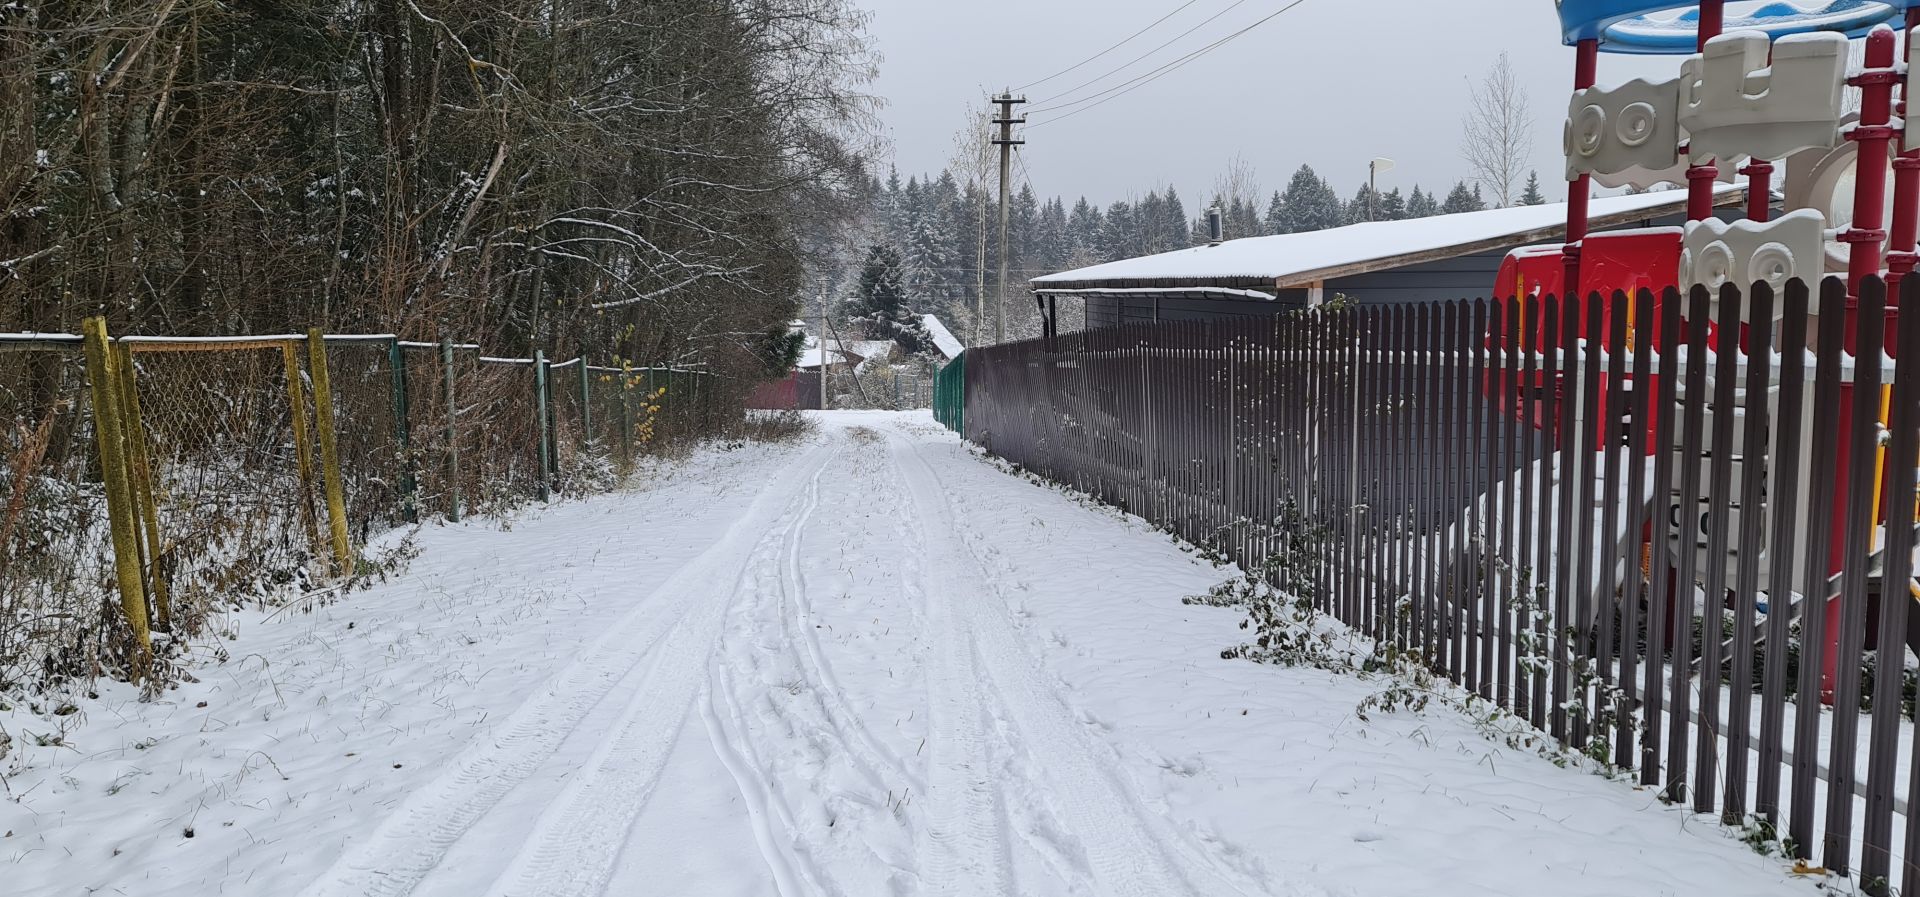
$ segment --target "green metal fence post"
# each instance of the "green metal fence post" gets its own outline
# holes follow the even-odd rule
[[[445,443],[445,462],[448,497],[448,521],[460,522],[462,495],[461,491],[457,417],[458,413],[454,381],[455,375],[454,348],[450,339],[443,337],[440,341],[440,352],[442,367],[442,390],[445,407],[444,439]]]
[[[418,517],[416,502],[417,480],[414,470],[410,436],[408,382],[405,354],[398,339],[388,340],[388,348],[391,379],[391,403],[394,422],[394,437],[398,454],[402,517],[408,523],[416,522]]]
[[[591,441],[591,413],[590,364],[583,352],[580,358],[579,382],[580,424],[581,428],[580,443],[583,451]]]
[[[551,500],[551,478],[550,429],[548,390],[548,364],[542,351],[536,350],[534,354],[534,385],[538,424],[538,463],[539,467],[538,498],[544,502]]]

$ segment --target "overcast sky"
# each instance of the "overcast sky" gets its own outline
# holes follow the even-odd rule
[[[1230,158],[1240,153],[1256,168],[1265,191],[1281,188],[1299,164],[1311,164],[1345,199],[1358,189],[1374,156],[1393,158],[1398,167],[1381,178],[1381,188],[1446,187],[1470,174],[1458,148],[1469,86],[1506,50],[1529,90],[1535,125],[1534,158],[1550,199],[1565,197],[1560,133],[1572,77],[1573,51],[1561,45],[1552,0],[1375,0],[1306,0],[1300,6],[1168,75],[1090,111],[1046,126],[1038,113],[1023,153],[1026,172],[1041,195],[1087,196],[1101,205],[1171,183],[1194,211]],[[943,168],[969,101],[987,92],[1032,82],[1083,60],[1181,6],[1182,0],[857,0],[875,13],[871,31],[883,56],[877,90],[889,103],[883,114],[903,176]],[[1133,42],[1066,76],[1026,89],[1038,101],[1114,69],[1234,4],[1234,0],[1195,0],[1192,6]],[[1144,62],[1073,96],[1081,96],[1157,68],[1278,10],[1291,0],[1241,0],[1238,6]],[[1600,82],[1677,75],[1679,58],[1601,57]]]

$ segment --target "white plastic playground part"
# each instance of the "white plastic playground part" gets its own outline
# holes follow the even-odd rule
[[[1660,82],[1635,79],[1616,86],[1578,90],[1572,95],[1562,138],[1567,158],[1566,177],[1569,182],[1584,174],[1614,176],[1637,170],[1637,178],[1671,182],[1683,182],[1685,165],[1678,159],[1680,84],[1678,78]]]
[[[1687,59],[1682,66],[1678,125],[1689,134],[1690,161],[1699,162],[1724,155],[1776,159],[1806,148],[1832,147],[1838,142],[1847,54],[1847,39],[1837,34],[1806,34],[1787,36],[1772,44],[1758,32],[1737,32],[1710,39],[1703,53]]]
[[[1783,189],[1786,210],[1812,209],[1823,214],[1830,229],[1844,230],[1852,222],[1859,144],[1849,141],[1836,148],[1805,150],[1788,157],[1785,164],[1786,174]],[[1839,241],[1835,232],[1826,242],[1826,273],[1845,272],[1849,262],[1850,244]],[[1893,190],[1886,191],[1882,221],[1892,221],[1895,198]],[[1886,181],[1892,183],[1891,150],[1882,164],[1887,168]]]
[[[1701,284],[1716,292],[1728,282],[1743,287],[1762,280],[1779,292],[1792,277],[1811,281],[1823,274],[1826,222],[1818,211],[1803,208],[1767,222],[1744,220],[1729,223],[1713,218],[1687,224],[1679,282],[1685,290]],[[1784,304],[1776,305],[1776,321]],[[1743,309],[1742,322],[1749,322]]]

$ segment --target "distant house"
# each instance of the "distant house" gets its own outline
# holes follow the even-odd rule
[[[932,348],[942,362],[950,362],[964,351],[964,346],[937,316],[932,314],[920,315],[920,320],[932,343]]]
[[[843,375],[865,373],[901,360],[903,355],[896,340],[830,340],[823,346],[817,336],[808,333],[805,345],[793,370],[786,378],[761,385],[749,396],[747,407],[755,409],[784,410],[791,409],[814,410],[820,407],[820,371],[823,359],[836,380]],[[920,317],[932,343],[931,350],[944,363],[958,356],[964,347],[935,315],[927,314]],[[792,324],[796,332],[805,332],[806,323],[797,321]]]
[[[1564,240],[1567,208],[1563,202],[1403,220],[1363,223],[1320,231],[1246,238],[1123,260],[1035,278],[1030,282],[1037,296],[1056,303],[1078,299],[1085,305],[1087,328],[1166,320],[1196,320],[1270,314],[1320,303],[1338,294],[1360,304],[1397,304],[1490,295],[1502,262],[1513,248]],[[1590,204],[1591,232],[1681,224],[1684,220],[1686,191],[1676,191],[1598,198]],[[1745,187],[1723,185],[1716,198],[1719,206],[1737,206],[1745,202]]]

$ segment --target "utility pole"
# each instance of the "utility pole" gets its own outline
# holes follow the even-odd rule
[[[1000,148],[999,235],[999,283],[998,304],[995,320],[995,344],[1005,343],[1005,332],[1009,267],[1008,248],[1011,161],[1012,147],[1026,143],[1012,138],[1012,125],[1027,123],[1025,118],[1013,119],[1013,106],[1027,103],[1025,97],[1015,99],[1009,90],[991,101],[1000,107],[998,116],[992,122],[999,127],[999,136],[992,143]]]
[[[821,326],[818,340],[819,350],[819,386],[820,410],[824,411],[828,409],[828,390],[827,381],[828,371],[827,338],[828,331],[827,327],[829,304],[828,294],[821,294]]]
[[[1382,171],[1390,171],[1395,165],[1394,160],[1383,158],[1374,158],[1369,163],[1368,214],[1368,222],[1377,221],[1377,202],[1378,198],[1377,183],[1377,174]]]

